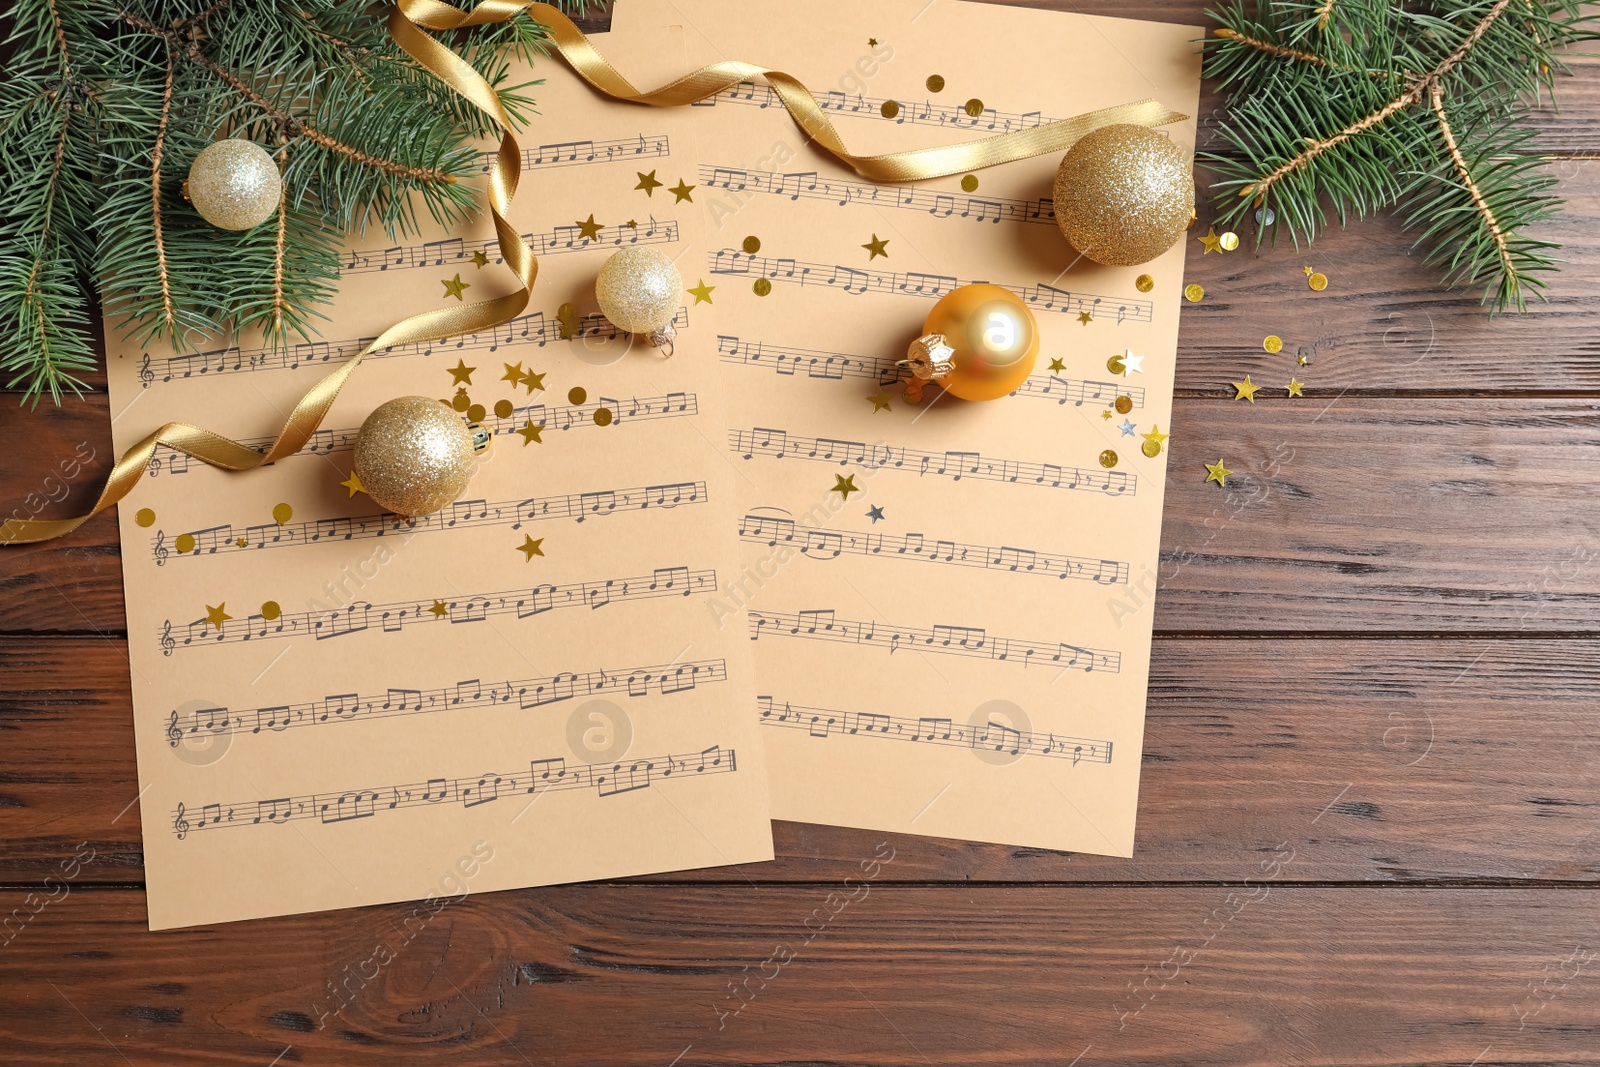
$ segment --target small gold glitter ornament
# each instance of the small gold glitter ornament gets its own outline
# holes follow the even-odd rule
[[[195,156],[182,192],[200,215],[213,225],[224,230],[248,230],[266,221],[277,211],[282,194],[282,179],[276,163],[267,151],[253,142],[237,138],[228,138],[212,143]]]
[[[906,359],[900,361],[907,402],[918,403],[927,384],[936,382],[949,394],[971,401],[993,400],[1019,389],[1035,365],[1039,344],[1037,325],[1027,305],[1009,289],[986,283],[975,283],[956,288],[940,299],[926,317],[921,336],[910,344]]]
[[[1194,183],[1182,154],[1167,138],[1143,126],[1121,124],[1102,127],[1079,140],[1063,157],[1055,179],[1053,198],[1058,225],[1069,242],[1092,261],[1111,266],[1129,266],[1147,262],[1170,248],[1186,232],[1194,213]]]
[[[640,246],[617,251],[601,266],[596,282],[596,295],[601,311],[619,329],[644,335],[667,356],[671,356],[676,332],[673,322],[682,288],[682,279],[675,265],[669,257],[654,248]]]
[[[436,512],[456,499],[468,483],[475,466],[475,455],[488,446],[488,431],[469,426],[447,406],[429,398],[412,396],[394,399],[378,407],[367,418],[359,431],[354,452],[354,472],[363,490],[382,507],[405,517],[420,517]]]

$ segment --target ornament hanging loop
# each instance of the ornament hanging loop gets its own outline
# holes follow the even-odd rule
[[[664,359],[669,359],[674,355],[675,347],[676,328],[671,322],[658,329],[650,331],[647,337],[650,343],[660,351]]]

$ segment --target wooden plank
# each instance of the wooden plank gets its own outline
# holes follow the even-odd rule
[[[783,1062],[890,1065],[1058,1064],[1333,1065],[1591,1064],[1600,1061],[1593,890],[1561,891],[1296,887],[1273,883],[1302,860],[1283,852],[1247,887],[916,887],[854,882],[800,887],[577,887],[473,896],[429,907],[390,906],[160,934],[146,932],[141,893],[60,887],[0,953],[0,1026],[12,1067],[152,1063],[222,1067],[282,1063],[687,1065]],[[0,894],[1,914],[25,906],[15,892]]]
[[[1600,626],[1600,546],[1590,473],[1600,438],[1600,399],[1492,398],[1369,398],[1312,383],[1302,399],[1283,395],[1286,370],[1255,378],[1266,388],[1255,403],[1204,399],[1180,400],[1173,425],[1156,627],[1163,631],[1591,632]],[[0,552],[0,626],[7,630],[120,631],[124,625],[112,521],[103,515],[71,538],[42,546]],[[48,426],[88,424],[63,412],[41,421],[41,433],[19,442],[4,483],[17,484],[31,459],[43,467]],[[1225,489],[1205,481],[1205,467],[1221,457],[1234,473]],[[1106,611],[1122,616],[1147,598],[1107,594]],[[1209,374],[1217,382],[1240,378],[1243,362],[1218,364]],[[1130,452],[1108,428],[1106,444]],[[1145,460],[1135,454],[1127,462],[1136,471]]]
[[[924,882],[1237,882],[1280,842],[1301,853],[1288,879],[1393,882],[1465,880],[1600,882],[1600,857],[1592,847],[1594,813],[1600,804],[1591,710],[1600,704],[1600,651],[1592,641],[1506,640],[1267,640],[1173,639],[1156,642],[1135,858],[1128,860],[911,837],[894,838],[900,857],[886,878]],[[10,680],[0,709],[0,882],[37,884],[85,841],[98,853],[82,880],[126,883],[142,879],[136,775],[123,645],[93,638],[0,639],[0,676]],[[667,876],[665,881],[838,881],[881,834],[779,822],[777,863]],[[1004,790],[1004,768],[995,768],[995,789]]]

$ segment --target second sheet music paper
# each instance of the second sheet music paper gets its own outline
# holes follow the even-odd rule
[[[684,230],[690,203],[633,193],[635,170],[694,175],[689,151],[640,108],[600,103],[552,59],[538,69],[540,111],[566,117],[560,129],[539,115],[523,135],[523,179],[512,217],[540,252],[540,273],[528,314],[496,330],[373,353],[356,373],[306,451],[255,472],[231,476],[164,449],[120,513],[150,922],[153,929],[415,898],[421,923],[462,893],[770,859],[767,792],[746,633],[719,623],[707,602],[737,576],[733,529],[738,521],[718,399],[715,334],[683,307],[675,359],[619,338],[592,306],[594,272],[617,247],[648,244],[698,261],[704,250]],[[265,445],[297,397],[366,338],[420,309],[500,294],[513,287],[485,219],[475,225],[392,244],[375,232],[349,238],[325,339],[272,353],[251,344],[189,355],[132,345],[110,331],[110,387],[118,449],[167,419],[191,420]],[[454,399],[459,388],[480,405],[494,444],[461,501],[411,524],[386,515],[347,485],[354,432],[375,405],[404,394]],[[684,52],[667,33],[645,65],[659,78],[682,71]]]
[[[1056,229],[1050,200],[1056,155],[977,172],[908,186],[875,186],[807,146],[764,85],[747,85],[669,119],[694,126],[703,252],[679,266],[708,285],[730,421],[723,447],[740,472],[737,535],[746,553],[741,579],[714,601],[722,612],[748,607],[776,818],[1126,856],[1132,854],[1166,459],[1141,451],[1169,431],[1184,243],[1141,267],[1105,268],[1076,257]],[[958,2],[793,5],[736,0],[632,0],[617,7],[614,57],[625,72],[647,54],[652,25],[683,25],[691,66],[735,56],[795,74],[817,94],[853,151],[879,152],[953,142],[1149,97],[1191,116],[1198,102],[1200,29]],[[981,405],[946,398],[918,409],[903,402],[894,367],[937,296],[975,279],[1007,285],[1031,306],[1042,335],[1038,367],[1017,395]],[[1193,121],[1161,129],[1191,158]]]

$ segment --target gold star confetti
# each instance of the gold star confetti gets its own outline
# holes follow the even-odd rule
[[[878,392],[865,398],[873,404],[873,413],[883,410],[891,410],[890,405],[890,397],[880,388]]]
[[[1092,320],[1092,314],[1087,310],[1079,313],[1078,320],[1081,324],[1088,325]]]
[[[485,252],[481,249],[474,254],[471,260],[477,267],[481,268],[489,264],[489,259]]]
[[[761,247],[761,242],[758,236],[750,235],[745,237],[742,243],[743,250],[747,253],[753,255],[759,252]]]
[[[520,435],[524,438],[524,446],[533,443],[542,443],[540,433],[544,428],[544,424],[534,425],[530,418],[524,426],[516,431]]]
[[[1232,251],[1237,249],[1239,245],[1239,239],[1236,233],[1230,231],[1222,234],[1219,239],[1219,244],[1224,251]]]
[[[247,547],[248,543],[247,539],[243,537],[240,537],[235,540],[236,547],[243,548]]]
[[[1287,395],[1291,397],[1303,397],[1302,389],[1303,383],[1292,377],[1286,387]]]
[[[570,340],[577,336],[581,326],[581,322],[576,305],[570,302],[561,304],[558,309],[557,316],[559,324],[559,336],[564,340]]]
[[[1276,335],[1269,335],[1263,339],[1263,347],[1265,351],[1271,354],[1276,354],[1282,351],[1283,346],[1283,342],[1282,338]]]
[[[270,600],[263,603],[260,609],[260,613],[264,620],[269,621],[273,621],[279,618],[281,614],[281,606],[275,601]]]
[[[1297,363],[1302,366],[1306,366],[1312,364],[1314,360],[1314,356],[1308,352],[1303,352],[1296,357]]]
[[[1309,265],[1305,265],[1303,268],[1303,274],[1309,277],[1311,275],[1314,273],[1314,268]]]
[[[355,471],[352,470],[348,478],[339,484],[346,487],[349,491],[349,497],[353,498],[358,492],[365,492],[364,487]]]
[[[1196,238],[1204,247],[1203,255],[1215,252],[1222,253],[1221,243],[1213,227],[1208,230],[1206,235]]]
[[[961,180],[960,185],[963,191],[970,193],[977,191],[979,184],[979,179],[974,174],[966,174]]]
[[[633,189],[645,191],[647,195],[653,197],[653,190],[665,184],[656,179],[656,171],[653,170],[647,174],[643,172],[636,172],[639,181]]]
[[[675,203],[686,201],[693,202],[690,193],[697,186],[687,185],[681,177],[677,185],[668,189],[676,196]]]
[[[1221,486],[1226,487],[1225,478],[1234,472],[1224,467],[1224,460],[1219,458],[1216,464],[1204,464],[1209,473],[1206,481],[1214,481]]]
[[[1162,450],[1163,442],[1171,435],[1160,433],[1158,425],[1153,425],[1152,431],[1141,435],[1144,440],[1142,447],[1143,454],[1153,458],[1159,455]]]
[[[1195,282],[1185,286],[1184,295],[1191,302],[1198,302],[1203,299],[1205,295],[1205,291],[1203,287]]]
[[[1141,274],[1135,281],[1136,288],[1139,292],[1146,293],[1150,292],[1154,287],[1154,280],[1152,276],[1148,274]]]
[[[505,371],[501,380],[510,382],[513,387],[520,383],[525,373],[521,361],[514,365],[510,364],[503,364]]]
[[[1230,382],[1237,391],[1235,399],[1244,399],[1253,404],[1254,400],[1254,395],[1261,387],[1253,384],[1248,373],[1242,382]]]
[[[1048,369],[1052,372],[1057,372],[1064,371],[1064,364],[1062,359],[1058,358],[1053,358],[1050,362]]]
[[[513,404],[510,400],[502,399],[496,402],[494,409],[496,416],[503,419],[508,418],[513,414],[514,410]]]
[[[569,404],[576,405],[581,405],[586,402],[587,396],[586,390],[582,387],[575,387],[570,389],[567,395]]]
[[[192,534],[185,533],[178,536],[175,541],[175,550],[180,554],[186,554],[195,550],[196,546],[196,540]]]
[[[627,227],[631,229],[637,229],[637,222],[633,219],[629,219],[626,224]]]
[[[1102,418],[1108,421],[1114,416],[1110,408],[1102,410],[1101,415]]]
[[[598,241],[603,224],[596,221],[591,212],[586,220],[576,220],[575,224],[579,230],[580,237],[585,240]]]
[[[1116,452],[1110,449],[1105,449],[1099,456],[1099,461],[1102,467],[1109,469],[1115,467],[1119,458]]]
[[[546,372],[536,373],[529,370],[523,377],[523,381],[530,396],[535,389],[544,390],[544,382]]]
[[[869,251],[869,262],[874,259],[880,256],[887,258],[886,245],[890,242],[886,239],[880,239],[874,232],[871,240],[860,246]]]
[[[840,492],[842,499],[847,500],[850,493],[860,491],[854,482],[854,474],[847,477],[836,475],[836,482],[830,491]]]
[[[215,625],[219,632],[224,622],[229,620],[233,617],[225,612],[225,601],[214,607],[207,604],[206,609],[206,623]]]
[[[875,38],[869,38],[868,43],[869,47],[876,47],[879,41]]]
[[[446,290],[446,296],[453,296],[459,300],[464,300],[464,290],[471,287],[470,283],[462,282],[458,272],[452,279],[441,281]]]
[[[140,508],[136,514],[135,519],[137,525],[141,527],[148,527],[154,524],[156,516],[154,511],[149,508]]]
[[[772,284],[769,278],[762,277],[757,279],[753,284],[752,288],[755,295],[759,297],[763,297],[770,294],[772,290]]]
[[[1325,290],[1328,284],[1328,280],[1325,274],[1319,272],[1311,274],[1308,278],[1308,282],[1309,288],[1315,291],[1321,291]]]
[[[592,419],[597,426],[604,427],[613,423],[614,416],[611,410],[604,407],[600,407],[593,414]]]
[[[457,366],[453,368],[447,368],[447,372],[451,374],[453,378],[452,385],[472,384],[470,375],[478,368],[466,366],[463,360],[458,360]]]
[[[525,554],[525,562],[530,562],[534,556],[543,557],[542,544],[543,538],[534,539],[529,535],[525,535],[524,543],[517,548]]]
[[[448,607],[441,601],[436,599],[429,610],[436,618],[443,617],[448,614]]]
[[[691,294],[695,297],[695,304],[697,305],[702,302],[712,304],[711,294],[717,286],[708,286],[701,277],[698,285],[687,290]]]

